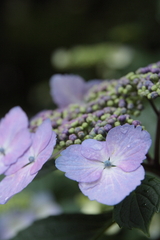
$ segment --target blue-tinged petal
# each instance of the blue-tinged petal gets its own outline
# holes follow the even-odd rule
[[[50,80],[51,95],[52,97],[54,102],[60,107],[65,107],[70,104],[73,103],[77,103],[81,102],[85,93],[85,84],[84,79],[77,75],[70,75],[64,74],[66,75],[59,74],[55,74],[57,75],[53,75]]]
[[[139,126],[135,128],[133,125],[124,124],[126,125],[116,127],[111,129],[108,134],[106,140],[106,148],[109,153],[112,164],[117,166],[124,170],[125,171],[133,171],[139,167],[142,162],[146,157],[147,156],[145,156],[149,149],[151,144],[151,139],[150,135],[147,131],[141,130],[143,129]]]
[[[56,160],[56,167],[60,170],[64,172],[66,172],[65,176],[73,180],[80,182],[90,182],[98,180],[101,176],[104,166],[102,162],[96,161],[92,161],[85,158],[81,155],[81,145],[72,145],[62,152],[62,156],[58,157]]]
[[[80,190],[81,190],[83,194],[87,196],[91,200],[95,200],[103,204],[110,205],[115,205],[122,201],[126,196],[130,194],[137,186],[141,184],[141,180],[143,180],[145,174],[144,170],[142,166],[141,165],[138,169],[132,172],[125,172],[119,168],[115,167],[107,168],[103,171],[102,177],[97,181],[89,183],[79,183]]]

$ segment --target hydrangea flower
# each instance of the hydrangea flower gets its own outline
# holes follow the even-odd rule
[[[63,74],[56,74],[52,76],[50,80],[51,95],[52,97],[54,102],[61,108],[61,107],[65,107],[72,103],[82,103],[83,101],[84,96],[87,92],[93,85],[97,84],[102,80],[92,80],[88,82],[85,82],[83,78],[77,75],[67,74],[61,75]]]
[[[61,156],[56,161],[56,167],[60,170],[66,172],[65,176],[78,182],[80,189],[84,195],[88,196],[90,200],[96,200],[101,203],[108,205],[115,205],[121,201],[140,184],[144,177],[144,170],[141,164],[151,144],[150,134],[139,126],[135,127],[133,125],[125,124],[125,125],[112,128],[108,133],[106,141],[98,141],[94,139],[85,139],[81,145],[71,145],[65,150],[61,152]]]
[[[2,174],[8,169],[11,164],[15,163],[20,156],[28,149],[31,144],[31,139],[30,134],[28,130],[28,119],[25,113],[19,106],[12,108],[0,122],[0,174]]]
[[[54,147],[56,143],[56,136],[55,132],[52,131],[51,123],[49,119],[47,119],[39,126],[36,132],[31,134],[32,140],[32,144],[28,150],[20,157],[16,163],[11,165],[7,170],[5,173],[6,177],[0,182],[0,204],[3,204],[7,202],[12,196],[21,191],[34,179],[38,172],[42,167],[45,162],[51,157],[53,150]]]

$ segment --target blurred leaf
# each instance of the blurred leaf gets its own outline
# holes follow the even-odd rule
[[[109,211],[104,214],[95,215],[73,214],[64,214],[57,216],[53,216],[36,222],[31,226],[25,230],[19,233],[13,240],[26,240],[30,239],[39,240],[80,240],[84,239],[91,240],[97,239],[98,236],[103,233],[105,229],[109,227],[112,223],[112,211]]]
[[[145,233],[149,235],[149,225],[151,221],[152,217],[154,213],[159,211],[160,201],[160,180],[150,175],[146,176],[141,185],[137,187],[135,191],[134,191],[122,201],[122,202],[115,206],[114,211],[114,219],[118,224],[121,227],[125,227],[130,229],[134,228],[138,228],[140,229]]]
[[[115,69],[122,69],[126,67],[131,63],[133,59],[134,53],[133,49],[124,45],[119,44],[115,44],[107,42],[103,43],[102,41],[102,43],[90,45],[81,45],[75,46],[68,50],[66,49],[57,49],[57,50],[53,52],[51,59],[51,64],[55,67],[60,70],[70,69],[81,68],[86,68],[104,63],[105,67],[107,67]]]

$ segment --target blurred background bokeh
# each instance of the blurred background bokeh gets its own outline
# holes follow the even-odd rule
[[[85,80],[96,79],[117,79],[129,72],[153,62],[160,60],[160,0],[136,0],[132,1],[124,0],[122,1],[116,0],[8,0],[1,0],[0,5],[0,86],[0,118],[13,107],[19,105],[25,110],[30,117],[42,110],[55,107],[50,95],[49,82],[50,77],[56,73],[72,73],[81,75]],[[20,195],[15,196],[6,206],[0,206],[0,217],[7,211],[12,213],[11,209],[15,209],[15,204],[18,200],[18,206],[26,207],[23,194],[29,194],[35,190],[52,192],[58,202],[61,206],[64,212],[75,212],[79,211],[87,213],[98,213],[107,208],[95,202],[91,202],[81,194],[76,183],[66,179],[60,172],[54,172],[42,179],[35,181]],[[119,239],[148,239],[135,230],[133,235],[129,230],[125,232],[123,230],[118,236]],[[157,239],[159,233],[155,237],[152,233],[152,239]],[[27,205],[28,208],[32,206]]]
[[[129,71],[134,71],[139,67],[160,60],[160,0],[140,0],[131,1],[125,0],[121,1],[115,0],[30,0],[2,0],[0,4],[1,6],[0,19],[1,17],[0,32],[0,100],[1,104],[0,111],[0,116],[3,116],[12,106],[19,105],[31,115],[42,109],[54,107],[49,94],[49,87],[48,83],[50,76],[57,72],[64,73],[74,73],[79,74],[87,80],[91,79],[108,78],[117,78],[122,76]]]

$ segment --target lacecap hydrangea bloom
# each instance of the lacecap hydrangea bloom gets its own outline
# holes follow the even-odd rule
[[[61,152],[61,156],[56,159],[56,167],[60,170],[66,172],[65,176],[80,183],[79,187],[83,194],[89,197],[90,200],[95,200],[103,204],[110,205],[114,205],[120,202],[141,183],[145,174],[143,166],[141,164],[146,157],[145,156],[149,149],[151,142],[150,134],[146,131],[142,130],[141,126],[136,127],[132,125],[126,124],[125,125],[112,128],[108,133],[105,141],[98,141],[94,139],[88,139],[83,141],[82,144],[69,146],[67,149]]]
[[[24,114],[23,110],[18,107],[14,107],[9,113],[3,120],[3,127],[5,127],[4,131],[1,132],[5,134],[2,136],[0,131],[1,139],[5,135],[6,147],[2,144],[1,151],[1,160],[0,158],[2,168],[1,173],[2,171],[5,176],[0,183],[0,204],[6,203],[12,196],[21,191],[33,180],[46,161],[51,157],[54,147],[56,143],[56,135],[52,128],[50,120],[46,119],[37,129],[35,133],[31,133],[27,127],[27,123],[25,131],[21,131],[21,126],[18,125],[22,116],[23,119]],[[11,149],[14,156],[14,161],[12,160],[12,156],[7,155],[10,149]],[[27,147],[20,141],[27,141],[28,143]],[[17,113],[16,118],[14,120],[12,112]],[[17,129],[18,134],[15,134],[14,128]],[[20,133],[18,132],[18,127],[20,127]],[[29,140],[25,139],[26,136],[28,136]],[[8,156],[6,164],[5,158]],[[14,148],[12,147],[12,143],[14,143]],[[28,134],[25,134],[27,130]],[[2,151],[4,148],[4,154]],[[5,133],[5,128],[6,130],[6,136]],[[3,167],[6,166],[6,168]]]

